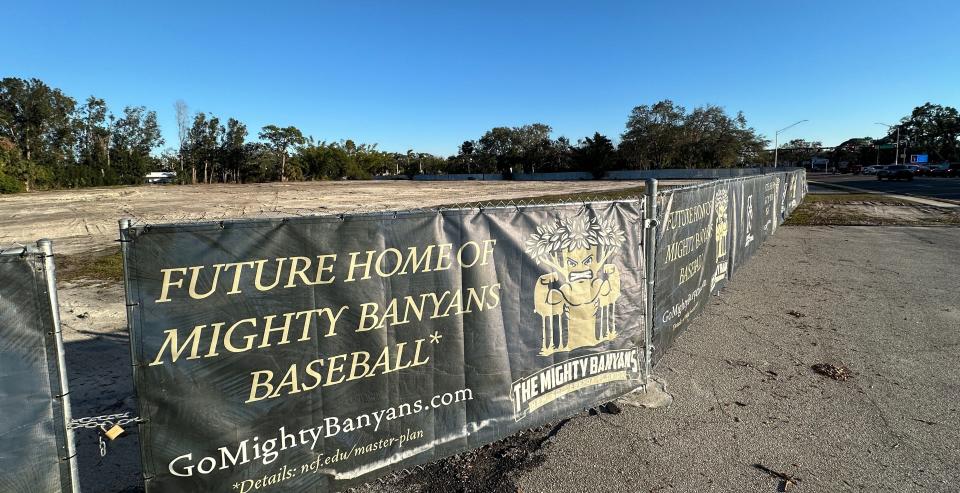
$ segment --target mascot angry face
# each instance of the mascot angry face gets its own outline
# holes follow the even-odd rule
[[[542,340],[541,355],[592,346],[616,337],[615,304],[620,295],[620,273],[616,266],[607,262],[612,255],[618,251],[625,239],[623,231],[615,224],[588,214],[587,209],[574,216],[559,217],[555,221],[539,227],[527,242],[526,251],[540,263],[549,266],[551,271],[539,277],[534,288],[534,311],[542,317]]]

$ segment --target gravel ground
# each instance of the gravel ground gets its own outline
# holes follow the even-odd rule
[[[802,491],[956,491],[953,479],[960,466],[960,365],[954,356],[960,344],[960,289],[956,253],[960,229],[880,227],[783,227],[769,240],[655,368],[675,400],[669,408],[647,409],[624,407],[622,413],[588,413],[509,438],[500,443],[359,489],[366,492],[515,491]],[[75,416],[134,409],[120,285],[79,282],[59,286]],[[81,431],[78,437],[82,483],[86,492],[140,491],[136,428],[129,435],[110,444],[108,456],[100,460],[95,433]],[[841,382],[818,374],[811,368],[821,362],[849,369],[853,376]]]

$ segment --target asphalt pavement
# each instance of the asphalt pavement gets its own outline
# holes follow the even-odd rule
[[[934,199],[960,201],[960,178],[945,178],[915,177],[913,181],[900,181],[878,180],[876,176],[864,175],[809,173],[807,179],[829,184],[835,184],[878,192],[925,197]]]

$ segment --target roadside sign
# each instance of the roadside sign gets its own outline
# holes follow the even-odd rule
[[[927,163],[928,161],[928,155],[926,154],[914,154],[910,156],[910,162],[914,164],[920,164]]]

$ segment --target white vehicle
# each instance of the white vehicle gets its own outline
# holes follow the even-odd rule
[[[865,175],[876,175],[881,169],[885,169],[889,166],[885,165],[875,165],[871,166],[863,167],[862,173]]]

